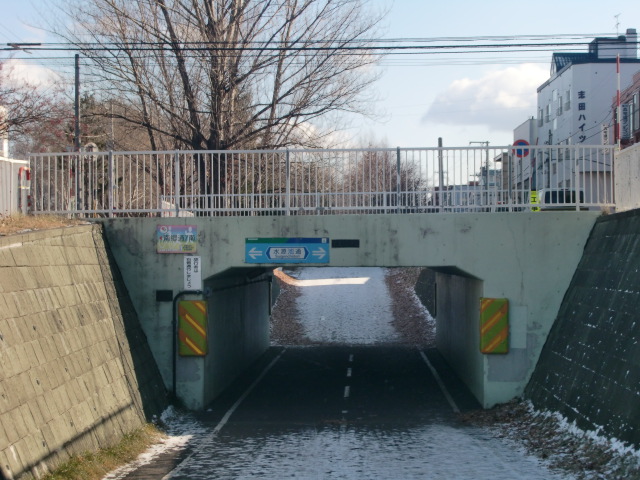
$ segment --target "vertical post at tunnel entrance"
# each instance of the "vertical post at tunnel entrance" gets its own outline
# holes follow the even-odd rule
[[[396,197],[397,213],[400,213],[401,199],[401,150],[398,145],[396,152],[396,159],[397,163],[396,168]]]
[[[290,154],[289,150],[286,150],[286,159],[285,157],[286,165],[285,164],[286,172],[286,191],[285,195],[286,195],[285,213],[286,217],[290,215],[291,199],[291,191],[290,168]]]
[[[438,200],[438,204],[440,207],[444,206],[445,195],[444,188],[444,184],[443,155],[442,148],[443,144],[442,137],[438,137],[438,161],[439,181],[438,190],[440,197]]]

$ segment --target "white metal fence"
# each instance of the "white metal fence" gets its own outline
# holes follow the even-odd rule
[[[481,212],[614,207],[612,169],[614,150],[612,146],[563,146],[455,148],[233,151],[103,152],[40,154],[30,156],[33,213],[75,214],[81,216],[190,216],[328,214]]]

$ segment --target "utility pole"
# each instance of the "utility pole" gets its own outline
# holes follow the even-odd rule
[[[75,54],[75,85],[74,108],[74,151],[78,153],[80,152],[80,100],[79,90],[80,86],[79,71],[79,54]],[[71,178],[69,199],[70,201],[70,210],[76,210],[79,206],[80,198],[78,176],[80,164],[79,165],[80,156],[76,155],[71,166],[70,173]]]
[[[80,150],[80,95],[79,91],[80,87],[80,79],[79,58],[79,54],[75,54],[75,87],[74,110],[75,119],[74,140],[74,151],[79,152]]]

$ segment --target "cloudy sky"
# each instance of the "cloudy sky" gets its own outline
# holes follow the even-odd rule
[[[536,114],[536,90],[549,76],[552,51],[540,53],[520,53],[432,56],[420,63],[417,59],[402,66],[391,60],[383,67],[384,75],[378,85],[379,105],[385,115],[377,122],[359,122],[358,129],[365,133],[370,128],[376,138],[385,138],[390,146],[416,147],[437,145],[437,137],[442,137],[445,146],[465,146],[474,141],[490,141],[492,145],[507,145],[513,142],[513,129]],[[587,0],[540,1],[528,4],[502,0],[433,2],[424,0],[375,0],[378,5],[389,10],[385,38],[477,37],[486,36],[580,34],[615,35],[617,22],[619,33],[624,33],[628,27],[640,30],[640,3],[635,0],[621,0],[614,2]],[[587,51],[581,45],[574,51]]]
[[[380,143],[394,147],[429,147],[437,145],[437,137],[442,137],[445,146],[467,146],[469,142],[488,141],[495,146],[512,144],[513,129],[536,113],[536,88],[549,78],[551,50],[545,52],[501,53],[471,53],[453,55],[389,56],[380,63],[381,78],[376,87],[375,118],[354,120],[348,137],[355,141]],[[371,0],[373,7],[388,11],[380,37],[397,39],[540,35],[576,34],[585,35],[615,35],[616,29],[623,34],[628,27],[640,30],[640,3],[636,0],[620,0],[608,3],[591,0],[541,0],[524,8],[513,2],[504,0],[435,2],[424,0]],[[47,40],[45,33],[27,26],[37,22],[37,12],[50,11],[42,7],[48,2],[61,2],[65,0],[26,0],[18,2],[3,1],[3,13],[0,19],[0,43],[38,41]],[[44,68],[35,68],[33,60],[28,66],[18,65],[16,70],[36,81],[46,81],[48,73]],[[577,46],[574,51],[585,51],[587,47]]]

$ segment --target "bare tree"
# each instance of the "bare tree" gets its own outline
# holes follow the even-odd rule
[[[10,136],[17,138],[28,134],[41,123],[57,123],[65,115],[64,108],[60,102],[60,93],[58,89],[41,87],[12,77],[12,70],[6,63],[0,62],[0,136]]]
[[[370,150],[366,150],[355,158],[345,176],[350,191],[363,193],[359,194],[357,198],[358,205],[384,211],[391,207],[414,207],[425,204],[426,192],[428,185],[426,178],[420,171],[418,164],[408,159],[398,158],[396,152],[390,149],[377,147],[369,145]]]
[[[371,67],[376,61],[372,43],[380,16],[372,16],[366,8],[367,0],[91,0],[64,7],[73,17],[74,31],[58,32],[77,45],[83,55],[92,60],[95,66],[89,74],[105,93],[121,99],[128,99],[135,108],[114,115],[146,128],[152,148],[181,148],[217,150],[298,146],[319,146],[321,139],[335,131],[335,124],[321,121],[331,113],[342,112],[366,113],[370,106],[364,93],[377,76]]]

